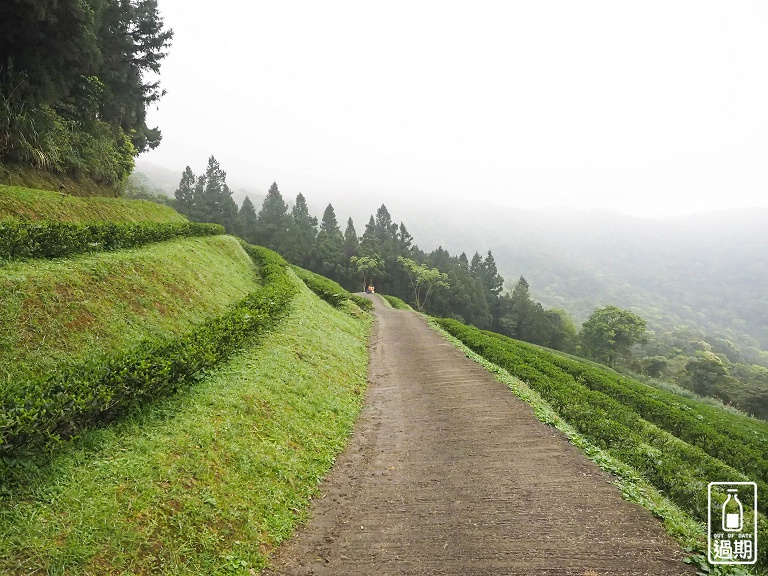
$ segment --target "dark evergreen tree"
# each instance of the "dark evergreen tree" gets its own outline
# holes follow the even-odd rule
[[[254,244],[257,242],[256,233],[258,224],[257,223],[257,214],[254,205],[248,196],[246,196],[238,212],[238,224],[239,236],[248,243]]]
[[[486,290],[493,296],[497,296],[502,292],[504,280],[499,274],[491,250],[489,250],[485,259],[482,265],[482,279]]]
[[[534,303],[530,295],[528,283],[522,275],[518,281],[513,290],[509,304],[508,319],[509,335],[514,338],[523,339],[525,335],[526,323],[533,307]]]
[[[174,194],[175,198],[174,208],[180,213],[189,217],[192,215],[194,207],[194,194],[196,183],[196,177],[188,165],[183,173],[178,187]]]
[[[148,77],[159,74],[161,60],[165,58],[174,32],[163,30],[163,21],[157,10],[157,0],[120,0],[104,2],[105,10],[102,16],[100,33],[102,45],[100,65],[96,74],[106,87],[101,101],[100,114],[107,122],[119,125],[130,136],[132,144],[138,153],[157,147],[162,136],[157,128],[148,128],[146,124],[146,107],[160,99],[163,94],[158,80],[146,81]]]
[[[289,236],[287,243],[285,257],[290,261],[302,267],[306,267],[310,266],[315,239],[317,232],[317,218],[310,215],[306,201],[302,193],[298,193],[294,206],[291,212],[291,224]]]
[[[226,227],[228,233],[235,233],[237,226],[237,217],[238,209],[231,192],[226,182],[226,174],[215,157],[210,156],[203,180],[204,183],[200,200],[201,221],[217,223]]]
[[[481,255],[477,252],[475,252],[469,266],[469,270],[472,275],[478,278],[483,281],[484,272],[483,265],[483,260]]]
[[[348,262],[353,256],[357,255],[358,249],[358,239],[352,218],[350,217],[347,222],[346,228],[343,237],[343,250],[345,262]]]
[[[376,224],[373,215],[371,215],[364,232],[360,240],[359,251],[361,256],[376,257],[380,256],[381,252],[381,242],[376,235]]]
[[[314,254],[314,269],[323,275],[337,281],[344,281],[347,270],[344,257],[343,248],[344,239],[338,224],[333,206],[329,203],[324,212],[320,225],[320,229],[317,235]]]
[[[157,146],[160,140],[160,130],[146,126],[146,107],[160,99],[163,93],[155,79],[172,37],[172,31],[166,30],[157,10],[157,0],[27,0],[4,3],[0,20],[0,103],[3,109],[0,118],[0,160],[62,172],[77,177],[85,175],[98,182],[113,185],[128,176],[133,168],[133,157],[138,153]]]
[[[287,206],[275,182],[273,182],[265,198],[257,219],[257,243],[278,252],[283,253],[288,242],[291,223],[291,219],[288,213]]]
[[[399,255],[404,257],[409,258],[412,252],[413,238],[411,234],[408,231],[403,222],[401,222],[397,233],[398,249]]]
[[[392,218],[388,210],[383,203],[377,210],[376,215],[374,232],[377,238],[384,244],[397,240],[397,225],[392,220]]]

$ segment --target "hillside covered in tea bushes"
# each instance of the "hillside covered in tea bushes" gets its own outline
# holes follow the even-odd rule
[[[4,186],[0,194],[0,440],[0,573],[41,570],[63,574],[150,573],[224,574],[263,567],[268,553],[303,516],[317,483],[344,444],[359,406],[366,381],[368,314],[357,305],[371,305],[297,268],[295,273],[277,253],[223,234],[221,226],[189,223],[171,209],[147,202],[97,198],[85,200],[53,193]]]

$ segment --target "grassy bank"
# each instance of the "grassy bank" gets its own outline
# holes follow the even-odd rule
[[[171,241],[135,249],[50,261],[14,262],[0,268],[0,324],[0,380],[44,373],[63,360],[71,361],[93,354],[130,348],[148,336],[164,336],[182,333],[201,321],[221,313],[230,305],[256,289],[258,280],[253,263],[234,237],[218,236]]]
[[[0,184],[0,220],[7,219],[42,221],[48,220],[77,223],[94,221],[133,222],[147,221],[156,222],[180,222],[186,219],[171,208],[146,201],[96,197],[82,198],[56,192]]]
[[[411,306],[399,298],[395,296],[385,295],[380,295],[389,306],[396,309],[403,310],[412,310]]]
[[[294,278],[300,291],[293,301],[291,315],[260,343],[215,370],[195,386],[156,403],[105,429],[88,432],[67,453],[59,455],[32,486],[0,503],[0,572],[12,574],[250,574],[264,566],[270,549],[290,534],[295,522],[302,519],[319,479],[330,467],[345,442],[361,402],[366,380],[367,357],[366,340],[369,323],[334,309],[317,299]]]

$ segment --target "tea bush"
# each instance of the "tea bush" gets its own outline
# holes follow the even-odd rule
[[[219,235],[225,233],[224,228],[217,224],[186,222],[127,222],[117,223],[108,221],[85,223],[73,223],[52,221],[34,222],[3,220],[0,224],[0,261],[27,258],[54,258],[88,252],[118,250],[116,249],[137,247],[151,243],[183,237]]]
[[[101,355],[75,364],[63,364],[51,373],[37,379],[0,382],[0,488],[12,481],[17,472],[29,463],[29,458],[43,454],[85,429],[114,419],[131,406],[161,396],[170,394],[194,381],[207,369],[228,357],[254,337],[272,328],[286,312],[295,290],[286,272],[286,262],[276,253],[257,246],[244,245],[244,249],[257,265],[264,284],[223,314],[199,325],[191,332],[179,337],[147,339],[134,349]]]
[[[292,266],[293,270],[310,290],[322,299],[337,308],[342,306],[346,300],[350,300],[364,310],[369,311],[373,309],[373,303],[369,300],[351,293],[347,291],[334,281],[310,271],[296,266]]]
[[[593,443],[636,470],[686,512],[701,522],[707,521],[707,483],[715,481],[756,481],[759,494],[768,493],[765,470],[765,428],[760,422],[722,411],[713,415],[717,408],[680,399],[672,394],[659,391],[589,364],[563,358],[546,350],[490,332],[485,332],[450,319],[438,319],[438,324],[472,350],[525,382],[536,391],[570,424]],[[768,501],[758,498],[759,517],[758,528],[760,541],[768,537]],[[768,554],[763,547],[759,552],[758,566],[768,567]]]

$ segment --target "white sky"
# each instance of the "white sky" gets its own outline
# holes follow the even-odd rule
[[[233,182],[265,191],[274,180],[288,199],[301,191],[311,200],[361,194],[371,197],[371,209],[390,198],[459,199],[531,208],[554,205],[614,209],[634,215],[674,215],[745,206],[768,206],[768,1],[638,1],[398,2],[335,2],[159,0],[159,10],[176,37],[161,72],[162,85],[168,92],[147,122],[163,130],[163,143],[142,159],[180,172],[188,163],[197,174],[204,170],[208,156],[214,154]]]

